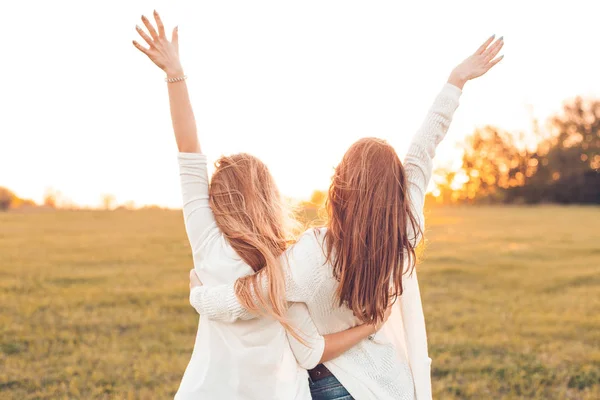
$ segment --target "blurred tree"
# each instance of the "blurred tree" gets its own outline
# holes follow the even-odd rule
[[[113,195],[109,194],[105,194],[103,195],[102,196],[102,205],[103,209],[107,210],[111,210],[115,208],[116,204],[116,197]]]
[[[465,140],[461,170],[453,175],[447,171],[437,182],[437,190],[445,202],[455,200],[473,202],[478,201],[501,202],[528,202],[589,203],[600,204],[600,100],[587,100],[577,98],[564,104],[562,111],[548,119],[549,131],[547,137],[542,137],[537,128],[537,121],[534,121],[534,136],[538,139],[536,151],[530,151],[524,144],[523,135],[518,137],[500,129],[490,126],[478,129]],[[464,178],[461,182],[457,178]]]
[[[58,207],[57,206],[58,199],[59,195],[59,192],[55,191],[54,189],[48,188],[45,192],[43,199],[43,205],[47,207],[54,208]]]
[[[314,190],[312,194],[310,199],[310,203],[316,206],[321,206],[325,204],[327,197],[327,193],[326,191]]]
[[[493,200],[499,196],[501,190],[524,185],[528,174],[532,175],[531,166],[528,162],[530,155],[527,149],[520,149],[517,145],[515,137],[509,133],[494,127],[488,126],[477,130],[465,140],[462,167],[466,180],[463,186],[458,191],[458,200],[473,201],[477,199]]]
[[[34,201],[29,199],[23,199],[16,196],[15,196],[12,203],[10,207],[13,208],[31,207],[35,207],[36,205]]]
[[[36,206],[35,202],[29,199],[23,199],[14,194],[13,192],[6,188],[0,186],[0,211],[5,211],[12,208],[13,209],[23,207],[34,207]]]
[[[5,211],[9,209],[13,203],[16,198],[15,194],[6,188],[2,187],[0,187],[0,211]]]
[[[579,97],[564,104],[562,111],[548,120],[551,137],[541,142],[536,153],[532,158],[531,162],[537,166],[537,170],[530,183],[532,188],[538,188],[537,192],[528,191],[527,196],[532,202],[547,201],[566,203],[600,203],[600,100],[585,100]]]
[[[309,201],[300,201],[295,208],[295,216],[305,227],[318,225],[322,225],[326,221],[327,217],[324,207],[327,197],[327,191],[314,190]]]
[[[439,168],[434,171],[434,178],[436,189],[434,192],[434,198],[428,198],[428,204],[441,203],[446,204],[455,202],[459,196],[459,192],[454,190],[453,187],[456,183],[457,172],[446,168]]]

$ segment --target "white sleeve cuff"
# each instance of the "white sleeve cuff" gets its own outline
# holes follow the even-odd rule
[[[197,286],[193,288],[192,288],[190,292],[189,299],[191,305],[195,308],[198,313],[200,313],[199,308],[198,296],[200,295],[202,290],[202,286]]]
[[[313,351],[310,354],[312,355],[308,359],[304,367],[308,370],[313,368],[317,366],[323,355],[325,346],[325,341],[323,336],[319,336],[314,342],[307,344],[311,346]]]
[[[443,92],[446,92],[454,97],[458,99],[461,95],[462,94],[462,90],[456,86],[452,84],[448,83],[446,83],[443,89]]]
[[[198,162],[207,163],[207,156],[201,153],[194,153],[178,152],[178,159],[180,163],[180,164],[184,165],[189,164],[193,164]]]

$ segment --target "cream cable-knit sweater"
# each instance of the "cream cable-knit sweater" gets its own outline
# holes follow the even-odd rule
[[[432,399],[430,369],[431,360],[428,356],[426,330],[416,271],[403,280],[404,292],[383,329],[371,340],[366,339],[339,357],[325,364],[356,400],[409,399],[425,400]],[[282,259],[290,265],[286,270],[286,297],[288,301],[306,303],[312,319],[321,335],[342,331],[356,325],[357,321],[351,310],[344,306],[339,308],[335,293],[338,283],[333,276],[331,266],[325,262],[323,239],[324,229],[316,229],[305,232]],[[447,132],[453,115],[458,106],[461,90],[447,83],[435,100],[422,126],[413,139],[404,162],[411,204],[421,226],[424,227],[423,209],[426,189],[432,174],[432,163],[436,148]],[[190,302],[201,315],[213,320],[230,321],[254,318],[238,302],[234,292],[233,284],[209,287],[205,286],[194,288],[190,294]],[[250,367],[248,374],[254,373]]]

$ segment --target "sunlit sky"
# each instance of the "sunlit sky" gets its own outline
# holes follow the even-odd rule
[[[561,108],[562,101],[577,95],[600,96],[599,21],[600,1],[312,1],[35,1],[3,2],[0,30],[3,40],[0,71],[0,184],[23,196],[40,202],[47,187],[57,189],[68,199],[82,205],[99,205],[102,193],[113,193],[118,201],[179,207],[180,197],[175,144],[171,127],[164,74],[131,44],[141,13],[149,16],[155,7],[161,14],[169,32],[176,23],[180,28],[180,50],[197,118],[201,144],[210,161],[222,154],[244,151],[261,157],[270,167],[284,195],[307,198],[313,190],[327,188],[332,169],[352,142],[365,135],[387,138],[402,154],[453,66],[470,54],[491,34],[505,35],[504,61],[484,77],[467,85],[448,136],[439,149],[437,165],[451,165],[459,162],[458,143],[477,126],[492,124],[511,130],[530,130],[532,113],[542,119]]]

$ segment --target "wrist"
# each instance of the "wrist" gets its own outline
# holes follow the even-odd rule
[[[450,75],[447,82],[457,87],[462,90],[468,79],[453,71]]]
[[[378,332],[379,328],[379,324],[371,324],[367,325],[367,329],[368,335],[366,335],[370,338],[376,334]]]
[[[364,339],[368,339],[372,337],[376,332],[375,325],[368,324],[365,324],[355,327],[357,333],[360,332],[358,335]]]
[[[184,76],[184,72],[182,67],[180,65],[176,65],[176,66],[169,67],[164,70],[167,75],[167,78],[176,78]]]

